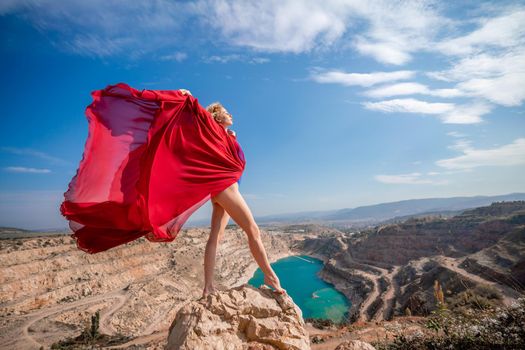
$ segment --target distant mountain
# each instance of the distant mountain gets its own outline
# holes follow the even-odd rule
[[[0,227],[0,239],[28,238],[32,238],[36,237],[45,236],[55,235],[70,234],[71,232],[67,229],[62,229],[64,228],[54,230],[50,229],[46,230],[28,230],[19,228],[9,227]]]
[[[514,193],[505,195],[439,198],[415,199],[364,206],[352,208],[328,211],[316,211],[295,213],[257,217],[257,222],[262,224],[269,223],[294,223],[301,222],[334,223],[369,223],[371,224],[399,217],[403,217],[427,213],[437,214],[441,213],[450,214],[457,211],[489,205],[494,202],[525,200],[525,193]]]

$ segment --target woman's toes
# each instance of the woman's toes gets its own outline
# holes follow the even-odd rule
[[[279,280],[276,276],[275,278],[265,276],[264,281],[265,284],[269,286],[274,288],[275,292],[276,292],[279,294],[285,294],[285,290],[281,288]]]

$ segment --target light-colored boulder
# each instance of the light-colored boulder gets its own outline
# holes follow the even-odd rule
[[[204,299],[188,303],[179,310],[170,328],[167,350],[193,350],[197,349],[208,350],[220,350],[255,349],[267,350],[276,349],[305,350],[310,349],[309,336],[306,330],[301,311],[288,295],[280,295],[264,286],[258,289],[249,285],[245,285],[225,291],[219,291],[209,295]]]
[[[335,350],[375,350],[375,349],[371,344],[358,340],[348,340],[350,341],[345,341],[345,342],[338,345]]]

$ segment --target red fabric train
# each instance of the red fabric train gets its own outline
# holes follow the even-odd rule
[[[131,241],[143,236],[153,242],[165,242],[174,240],[182,226],[194,211],[212,197],[239,180],[245,167],[244,155],[234,136],[227,133],[198,102],[193,96],[183,94],[177,90],[137,90],[122,82],[91,93],[93,101],[86,109],[89,131],[82,159],[76,174],[71,181],[60,208],[61,214],[68,219],[79,248],[90,253],[97,253]]]

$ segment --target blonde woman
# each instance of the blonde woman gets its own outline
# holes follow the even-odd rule
[[[237,186],[245,166],[244,156],[233,132],[227,129],[232,123],[232,117],[221,104],[214,103],[206,111],[187,90],[138,90],[122,82],[91,92],[93,100],[85,111],[89,129],[83,155],[76,173],[69,184],[59,211],[68,221],[78,248],[90,254],[99,253],[144,237],[151,242],[170,242],[175,240],[187,219],[201,206],[211,199],[213,206],[210,237],[206,249],[204,265],[205,269],[204,296],[213,292],[213,273],[217,244],[230,217],[246,232],[251,253],[265,275],[265,283],[280,293],[284,293],[278,278],[269,264],[258,227]]]
[[[250,250],[256,262],[264,274],[264,283],[274,288],[277,293],[285,293],[285,290],[281,288],[279,279],[271,267],[261,238],[261,234],[259,228],[254,219],[250,209],[239,191],[238,183],[235,183],[211,199],[213,208],[212,211],[210,235],[205,249],[204,266],[204,282],[203,297],[216,290],[213,283],[214,275],[215,259],[217,246],[231,217],[247,235]],[[228,129],[233,123],[232,115],[219,103],[213,103],[206,108],[213,117],[215,121],[225,128],[229,134],[235,137],[235,132]],[[192,94],[187,90],[181,89],[182,94]]]

